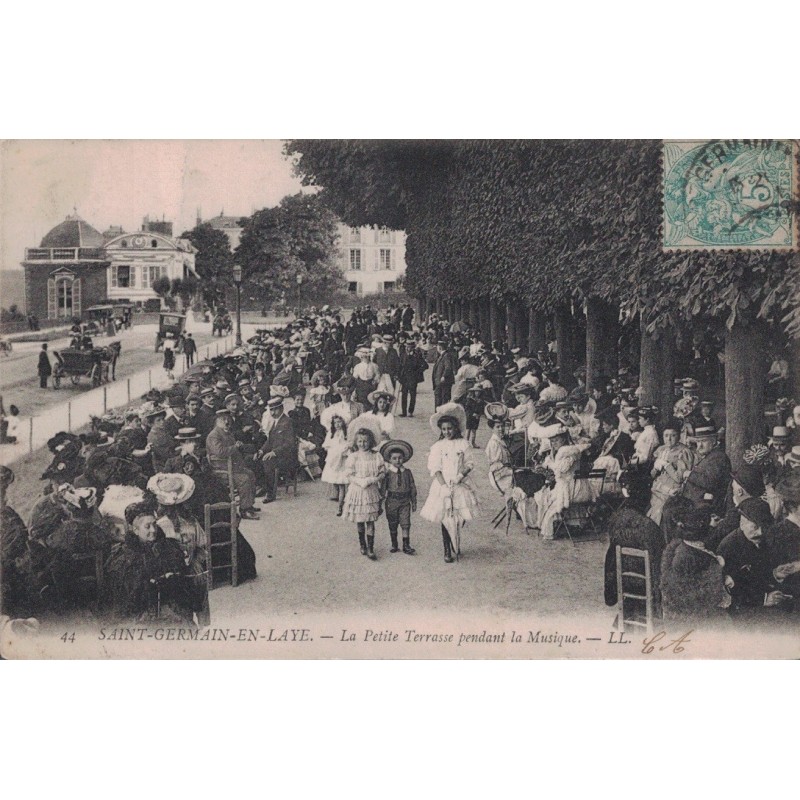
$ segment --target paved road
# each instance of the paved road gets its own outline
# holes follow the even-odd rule
[[[38,354],[41,348],[40,342],[16,343],[10,356],[0,358],[0,389],[6,409],[12,403],[18,406],[23,417],[36,416],[68,400],[78,397],[90,388],[89,378],[82,378],[79,386],[74,386],[69,379],[62,381],[60,390],[54,390],[50,380],[50,389],[44,390],[39,388],[37,373]],[[134,327],[131,331],[122,332],[115,338],[98,337],[95,341],[98,346],[103,346],[108,341],[119,340],[123,346],[116,370],[117,382],[145,369],[162,367],[163,351],[155,353],[153,349],[157,325],[147,324]],[[204,346],[215,341],[210,332],[210,325],[199,324],[192,334],[197,341],[201,358],[204,352]],[[69,345],[69,337],[47,343],[53,362],[52,351],[63,349]]]
[[[308,620],[314,614],[350,614],[359,609],[372,615],[372,627],[390,614],[426,613],[426,618],[455,611],[488,615],[521,615],[551,618],[598,613],[610,623],[615,611],[604,606],[602,576],[606,543],[585,541],[574,547],[567,541],[545,542],[535,535],[526,535],[518,522],[507,537],[503,526],[494,531],[489,523],[502,503],[488,484],[486,459],[482,449],[476,451],[476,476],[482,508],[481,518],[467,527],[462,538],[462,557],[459,563],[444,564],[439,527],[412,516],[412,541],[418,555],[389,554],[389,537],[385,516],[376,523],[376,563],[360,555],[355,525],[335,516],[336,504],[328,500],[325,484],[300,483],[298,497],[280,493],[278,501],[264,508],[260,521],[244,521],[242,531],[256,551],[259,579],[235,588],[218,588],[211,594],[212,620],[258,619],[262,627],[272,618]],[[397,420],[398,436],[411,441],[416,452],[411,463],[420,492],[420,507],[427,495],[430,479],[425,468],[428,450],[435,438],[427,423],[433,406],[432,391],[426,387],[421,393],[416,417]],[[489,430],[482,423],[477,442],[484,448]]]

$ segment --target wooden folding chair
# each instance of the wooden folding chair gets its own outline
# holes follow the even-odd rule
[[[238,561],[237,540],[238,524],[239,518],[237,505],[233,503],[218,503],[204,505],[204,527],[208,544],[207,584],[210,592],[213,588],[213,574],[218,571],[225,570],[230,570],[231,584],[235,588],[238,584]],[[230,562],[214,565],[214,551],[230,547]],[[227,530],[230,538],[214,543],[212,536],[212,531]],[[226,520],[213,521],[215,512],[227,511],[229,515]]]
[[[628,630],[632,628],[645,629],[649,635],[653,631],[654,602],[651,572],[650,555],[647,550],[618,546],[615,553],[616,559],[618,610],[618,630]],[[640,569],[635,566],[636,562],[642,563]],[[642,595],[642,584],[645,588]]]
[[[236,503],[238,506],[238,493],[235,487],[233,475],[232,459],[230,456],[227,460],[226,469],[223,470],[212,467],[214,474],[221,478],[228,488],[231,503]]]

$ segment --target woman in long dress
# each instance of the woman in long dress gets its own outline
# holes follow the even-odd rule
[[[474,485],[470,476],[474,466],[471,446],[463,437],[466,421],[464,409],[457,403],[448,403],[441,406],[430,419],[431,428],[440,435],[440,439],[431,447],[428,460],[428,467],[432,480],[428,497],[421,511],[421,516],[428,521],[439,523],[441,527],[445,563],[453,563],[453,553],[460,555],[460,533],[464,524],[475,517],[478,512],[478,503]]]
[[[352,374],[355,384],[356,400],[366,408],[369,404],[368,395],[377,388],[380,375],[380,369],[374,362],[370,361],[370,350],[366,348],[361,348],[355,352],[360,362],[354,366]]]
[[[680,492],[687,474],[691,472],[694,462],[694,452],[679,441],[683,423],[675,417],[667,423],[663,433],[663,444],[654,451],[654,464],[651,473],[653,481],[650,505],[647,515],[650,519],[660,525],[664,506],[667,500]]]
[[[553,487],[546,486],[535,494],[540,516],[539,523],[542,537],[546,540],[553,540],[556,517],[560,516],[563,511],[575,503],[585,503],[595,498],[596,489],[588,479],[576,479],[575,475],[579,466],[581,455],[589,446],[588,441],[573,445],[567,430],[550,437],[551,450],[542,465],[553,472],[555,479]]]
[[[345,469],[348,480],[348,487],[345,497],[344,518],[356,523],[362,555],[366,555],[372,560],[377,560],[374,552],[375,522],[381,514],[381,487],[385,469],[385,463],[381,455],[375,451],[377,443],[375,434],[368,428],[357,428],[354,437],[354,450],[347,458]]]
[[[321,481],[334,487],[338,504],[337,516],[342,516],[343,512],[348,480],[346,465],[350,444],[347,438],[347,425],[345,420],[342,416],[334,414],[331,419],[329,431],[322,446],[327,452],[325,467],[322,473]]]

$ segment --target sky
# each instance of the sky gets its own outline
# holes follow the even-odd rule
[[[175,234],[195,226],[198,207],[204,219],[219,215],[248,215],[255,209],[273,206],[284,196],[301,190],[300,180],[293,176],[291,163],[282,157],[280,140],[182,141],[157,141],[40,140],[36,141],[4,141],[0,153],[0,267],[19,270],[25,247],[37,247],[45,234],[68,215],[76,212],[100,232],[113,225],[131,231],[140,229],[144,215],[173,221]]]

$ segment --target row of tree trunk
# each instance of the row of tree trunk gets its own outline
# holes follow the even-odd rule
[[[479,329],[487,346],[497,340],[503,340],[531,354],[547,349],[548,323],[556,341],[560,380],[568,390],[576,385],[575,370],[585,363],[587,388],[599,377],[616,377],[620,362],[619,345],[622,331],[618,307],[600,298],[588,298],[585,307],[585,338],[577,314],[584,312],[566,301],[548,315],[527,307],[520,301],[501,302],[488,296],[477,299],[447,301],[423,297],[418,302],[418,310],[423,317],[434,312],[451,322],[464,320]],[[767,333],[765,326],[741,319],[726,333],[724,353],[724,395],[726,426],[726,450],[734,466],[741,463],[744,449],[764,439],[764,390],[767,367],[766,359]],[[668,327],[649,332],[643,323],[639,332],[638,367],[642,404],[659,406],[662,424],[671,415],[674,402],[673,377],[687,377],[676,374],[678,349],[675,331]],[[800,399],[800,377],[796,367],[792,368],[794,396]],[[791,345],[792,365],[800,364],[800,340]]]

